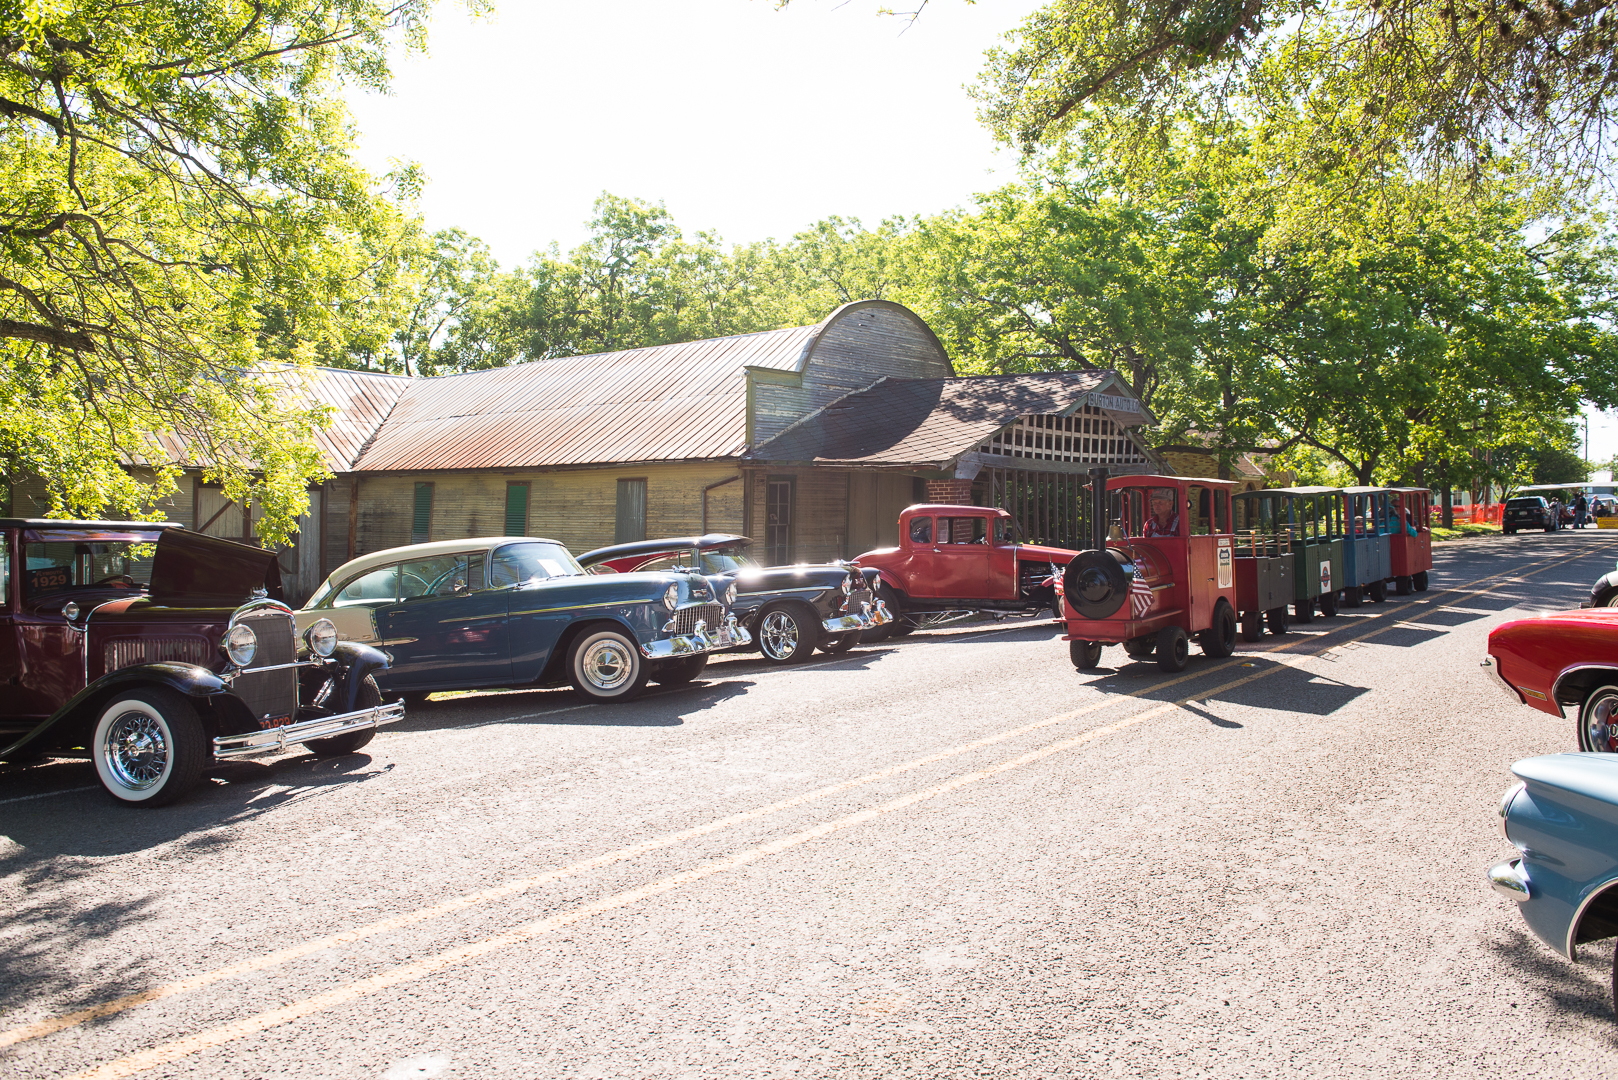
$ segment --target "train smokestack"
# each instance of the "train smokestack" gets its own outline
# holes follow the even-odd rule
[[[1092,548],[1099,551],[1105,551],[1107,546],[1107,481],[1109,477],[1109,471],[1103,467],[1089,469],[1088,474],[1091,479],[1091,534]]]

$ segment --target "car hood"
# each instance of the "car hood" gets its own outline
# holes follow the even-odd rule
[[[167,529],[158,537],[148,596],[155,602],[172,606],[216,604],[238,605],[252,598],[258,589],[274,600],[284,598],[276,552],[184,529]]]

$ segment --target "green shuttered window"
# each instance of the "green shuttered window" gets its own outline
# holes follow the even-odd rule
[[[508,482],[506,495],[505,536],[526,536],[530,487],[528,482]]]
[[[646,539],[646,479],[619,479],[617,483],[616,508],[615,543],[625,543]]]
[[[429,541],[434,484],[430,482],[416,482],[414,489],[414,506],[411,539],[411,543],[423,543]]]

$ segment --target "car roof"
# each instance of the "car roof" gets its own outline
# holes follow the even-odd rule
[[[733,534],[706,534],[701,536],[680,537],[638,541],[598,548],[576,557],[580,564],[586,566],[605,561],[635,555],[653,555],[695,548],[705,551],[725,547],[748,546],[753,542],[749,537]]]
[[[166,521],[127,521],[27,518],[0,518],[0,528],[38,528],[69,529],[78,528],[100,530],[153,530],[183,528],[183,523]]]
[[[516,536],[493,536],[434,541],[385,549],[357,557],[343,564],[333,571],[333,576],[342,573],[365,570],[410,558],[426,558],[492,548],[512,543],[533,542],[554,544],[565,547],[558,541],[540,537]]]

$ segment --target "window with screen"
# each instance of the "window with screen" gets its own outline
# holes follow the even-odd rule
[[[635,542],[646,539],[647,483],[646,479],[618,479],[616,490],[615,543]]]

